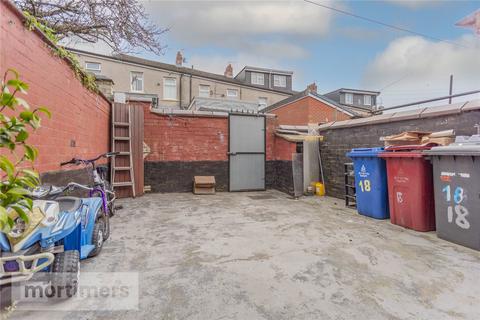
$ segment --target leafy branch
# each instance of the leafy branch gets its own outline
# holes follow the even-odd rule
[[[27,212],[32,210],[33,201],[28,197],[29,191],[39,185],[39,174],[33,170],[33,164],[38,155],[38,150],[27,142],[31,132],[39,128],[41,120],[39,113],[43,113],[51,118],[50,112],[44,106],[31,110],[26,100],[18,97],[19,93],[26,95],[29,85],[19,79],[19,75],[14,69],[9,69],[5,73],[1,83],[0,102],[0,154],[0,174],[1,178],[0,185],[0,231],[7,233],[14,223],[14,212],[23,220],[28,222]]]

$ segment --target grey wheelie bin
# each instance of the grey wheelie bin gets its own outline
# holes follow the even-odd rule
[[[459,136],[454,143],[448,146],[434,147],[424,153],[430,156],[433,166],[435,210],[436,228],[438,237],[480,251],[480,134],[469,137]]]

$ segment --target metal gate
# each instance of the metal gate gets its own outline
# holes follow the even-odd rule
[[[242,191],[265,190],[266,138],[266,117],[262,115],[229,114],[229,191]]]

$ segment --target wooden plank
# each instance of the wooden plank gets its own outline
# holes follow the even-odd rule
[[[143,108],[144,104],[131,102],[127,104],[115,104],[114,112],[112,122],[113,126],[112,130],[114,150],[121,153],[115,159],[112,165],[120,169],[115,172],[115,181],[124,186],[115,188],[118,198],[132,197],[132,189],[128,187],[128,182],[134,181],[135,195],[140,197],[144,192],[144,174],[143,151],[144,129],[144,119]],[[133,178],[130,173],[129,167],[133,167]],[[129,124],[129,105],[131,109],[131,118]],[[132,161],[130,163],[130,152]],[[131,143],[131,149],[129,143]]]

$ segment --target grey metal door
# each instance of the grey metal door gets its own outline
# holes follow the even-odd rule
[[[266,140],[266,134],[265,130],[266,124],[266,117],[262,115],[229,114],[229,191],[238,191],[265,190],[265,166],[266,154],[265,150]]]

